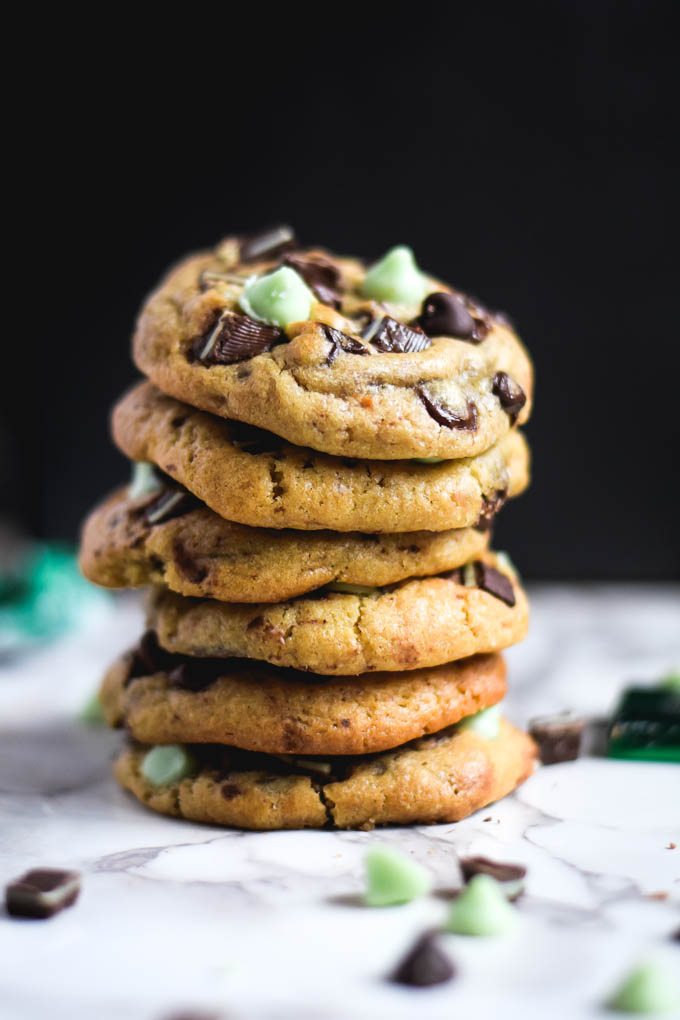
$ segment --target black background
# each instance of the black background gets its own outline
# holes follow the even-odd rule
[[[281,221],[293,223],[301,240],[372,258],[397,242],[411,243],[422,266],[511,314],[535,357],[538,401],[528,432],[534,451],[534,487],[502,515],[498,540],[530,578],[677,578],[679,357],[676,244],[672,228],[678,184],[676,47],[671,3],[557,3],[550,4],[353,6],[236,9],[187,9],[175,24],[169,8],[151,31],[126,22],[113,10],[95,24],[43,23],[28,75],[39,74],[39,88],[16,121],[18,185],[6,194],[7,211],[21,214],[16,264],[19,322],[5,342],[1,488],[6,509],[34,534],[71,537],[89,506],[128,472],[106,435],[109,407],[134,376],[127,342],[138,304],[169,262],[224,235]]]

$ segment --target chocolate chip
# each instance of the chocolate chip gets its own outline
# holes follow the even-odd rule
[[[265,258],[270,259],[282,254],[295,246],[295,235],[293,229],[286,225],[280,225],[243,238],[240,242],[239,257],[242,262],[254,261]]]
[[[431,339],[418,327],[410,327],[386,315],[380,320],[369,341],[381,352],[392,353],[414,353],[419,352],[431,346]]]
[[[482,532],[490,531],[493,525],[495,516],[507,500],[507,490],[497,490],[491,497],[483,496],[482,509],[479,519],[475,525],[475,529]]]
[[[475,561],[474,565],[475,577],[477,585],[480,589],[497,598],[512,608],[516,602],[515,592],[512,584],[508,577],[501,573],[496,569],[481,561]]]
[[[193,342],[191,349],[191,360],[198,361],[210,365],[218,364],[227,365],[247,360],[269,350],[276,344],[286,339],[283,331],[277,327],[225,310],[219,316],[211,325],[207,332]]]
[[[488,320],[474,317],[474,326],[472,334],[470,338],[471,342],[480,343],[485,339],[491,328]]]
[[[443,952],[438,943],[436,936],[432,933],[426,933],[417,939],[415,943],[393,972],[390,979],[394,983],[416,987],[426,987],[444,983],[452,979],[455,975],[455,969],[447,955]]]
[[[203,582],[208,575],[208,571],[206,567],[197,563],[193,556],[189,553],[183,543],[178,538],[173,545],[173,554],[176,565],[180,573],[190,581],[195,584],[199,584]]]
[[[513,425],[526,402],[526,396],[521,386],[517,383],[505,372],[497,372],[493,379],[492,388],[493,394],[498,397],[502,407],[509,416]]]
[[[225,661],[217,661],[210,659],[192,659],[180,663],[168,672],[168,680],[171,686],[177,687],[196,692],[205,689],[213,684],[228,665]]]
[[[233,445],[243,452],[253,455],[268,455],[279,456],[281,451],[281,440],[264,430],[243,423],[229,422],[229,438]]]
[[[475,431],[478,424],[477,408],[472,401],[468,401],[465,416],[453,411],[435,397],[430,394],[424,386],[417,386],[416,392],[428,413],[438,424],[451,429]]]
[[[545,765],[555,764],[574,760],[578,758],[586,728],[586,720],[563,713],[553,716],[540,717],[530,721],[529,732],[538,745],[541,762]]]
[[[304,280],[321,302],[335,308],[339,308],[341,303],[339,292],[341,281],[341,275],[339,269],[330,261],[320,256],[311,257],[297,254],[292,254],[285,257],[282,264],[295,270]]]
[[[150,504],[145,508],[144,513],[147,522],[152,526],[187,514],[200,506],[200,501],[194,496],[185,490],[181,489],[166,489]]]
[[[221,792],[222,797],[226,800],[231,800],[242,794],[242,789],[237,784],[228,782],[222,785]]]
[[[370,355],[370,350],[357,339],[350,336],[330,326],[323,325],[322,327],[325,337],[332,346],[326,359],[326,364],[330,366],[334,362],[341,350],[346,353],[357,355]]]
[[[80,876],[78,872],[44,868],[31,870],[6,886],[6,907],[9,914],[14,916],[41,919],[45,919],[72,905],[77,900],[80,890]]]
[[[482,856],[461,859],[460,864],[463,878],[466,883],[472,878],[480,874],[488,875],[507,887],[506,894],[511,899],[517,899],[522,893],[522,881],[526,875],[527,870],[523,865],[507,864],[497,862]]]
[[[446,336],[462,339],[475,340],[475,320],[466,307],[465,302],[460,296],[444,292],[437,292],[427,296],[423,303],[420,316],[417,321],[419,326],[430,336]]]

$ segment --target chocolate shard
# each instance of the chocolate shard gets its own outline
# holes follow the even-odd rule
[[[246,262],[274,258],[293,248],[295,244],[295,235],[293,229],[286,224],[266,229],[256,234],[246,236],[240,240],[239,257],[242,262]]]
[[[80,890],[80,876],[78,872],[55,869],[42,868],[29,871],[6,886],[6,911],[13,916],[40,919],[45,919],[76,903]]]
[[[416,386],[416,392],[428,413],[439,425],[452,429],[476,431],[478,423],[478,415],[476,405],[471,401],[467,401],[466,414],[462,415],[452,410],[430,393],[424,385]]]
[[[447,982],[455,976],[455,969],[450,959],[442,950],[434,933],[429,932],[420,936],[393,972],[390,979],[393,983],[415,987],[427,987]]]
[[[586,731],[586,720],[572,716],[567,713],[562,713],[552,716],[539,717],[530,721],[529,728],[529,733],[538,745],[541,762],[545,765],[557,764],[577,759],[581,751],[582,742]]]
[[[496,569],[481,561],[474,561],[475,580],[480,589],[497,598],[510,607],[515,606],[516,600],[513,586],[509,578]]]
[[[340,295],[341,275],[339,270],[335,264],[321,256],[307,256],[300,254],[289,254],[283,259],[282,264],[294,269],[304,280],[321,302],[335,308],[339,308],[341,303]]]
[[[329,353],[326,359],[326,364],[330,366],[335,360],[341,351],[350,354],[363,356],[371,353],[368,347],[359,340],[346,334],[341,331],[329,326],[324,325],[322,328],[325,336],[331,345]]]
[[[436,292],[427,296],[423,302],[421,313],[417,321],[418,325],[430,336],[446,336],[460,339],[476,341],[475,332],[475,320],[468,310],[463,297],[445,292]]]
[[[270,350],[274,345],[285,340],[285,335],[280,328],[235,313],[230,310],[224,310],[211,325],[207,332],[193,342],[190,351],[192,360],[208,365],[220,364],[225,365],[242,362]]]
[[[169,488],[160,493],[144,510],[144,515],[148,524],[155,525],[187,514],[201,505],[199,500],[186,490],[179,488]]]
[[[488,875],[503,885],[508,898],[512,900],[518,899],[524,889],[522,884],[527,872],[526,866],[497,862],[483,856],[462,858],[459,862],[465,884],[475,876],[481,874]]]
[[[495,517],[504,504],[507,500],[507,490],[498,490],[490,497],[484,496],[482,508],[479,519],[475,525],[475,529],[482,532],[486,532],[492,529]]]
[[[514,424],[527,399],[522,387],[505,372],[497,372],[493,378],[492,389],[493,394],[498,397],[502,407],[506,412]]]
[[[408,326],[389,316],[384,316],[377,325],[371,336],[370,341],[380,352],[391,353],[417,353],[431,346],[431,340],[419,326]]]

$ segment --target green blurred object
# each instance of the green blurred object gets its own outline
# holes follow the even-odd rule
[[[608,734],[607,755],[613,758],[633,760],[656,761],[680,763],[680,689],[665,683],[655,687],[628,688],[624,693],[611,721]]]
[[[78,720],[86,726],[96,727],[106,725],[106,721],[104,715],[98,691],[95,691],[86,702],[81,709],[78,715]]]
[[[54,638],[74,627],[88,609],[107,600],[108,596],[90,585],[80,574],[74,550],[56,543],[31,547],[13,568],[0,577],[0,654],[14,653]]]

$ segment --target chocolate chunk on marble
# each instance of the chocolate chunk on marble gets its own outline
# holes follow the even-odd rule
[[[586,727],[586,721],[581,718],[574,717],[565,712],[552,716],[539,717],[530,721],[529,728],[529,733],[538,745],[540,760],[545,765],[557,764],[577,759],[580,753]]]
[[[270,350],[274,345],[283,341],[286,337],[280,328],[225,309],[205,334],[194,342],[191,348],[191,357],[207,365],[227,365],[242,362]]]
[[[371,336],[371,344],[383,353],[417,353],[431,346],[431,339],[418,327],[408,326],[389,316],[384,316],[378,323]]]
[[[359,340],[346,334],[341,331],[329,326],[323,326],[324,335],[331,346],[329,353],[326,359],[326,364],[330,366],[334,362],[341,351],[350,354],[362,356],[367,355],[371,353],[368,347]]]
[[[476,584],[480,589],[502,601],[511,608],[515,605],[516,599],[513,586],[508,577],[496,569],[481,561],[475,561],[474,566]]]
[[[459,863],[465,883],[469,882],[475,875],[484,874],[493,878],[503,886],[507,896],[511,901],[519,898],[523,891],[523,880],[526,876],[527,870],[524,866],[515,864],[498,862],[483,856],[476,856],[461,859]]]
[[[80,892],[80,876],[78,872],[55,869],[42,868],[31,870],[7,885],[5,893],[7,911],[11,916],[39,919],[47,919],[64,909],[74,904]]]
[[[499,398],[502,408],[506,411],[513,425],[526,402],[526,395],[522,387],[505,372],[497,372],[494,377],[492,387],[493,394]]]
[[[439,425],[452,429],[475,431],[478,424],[478,414],[476,406],[472,401],[467,401],[466,414],[461,414],[448,407],[441,401],[430,393],[424,386],[417,386],[416,392],[428,413]]]
[[[451,961],[441,948],[435,934],[429,932],[421,935],[392,973],[390,980],[394,983],[414,987],[429,987],[450,981],[455,975],[455,969]]]
[[[239,256],[241,261],[245,262],[274,258],[295,247],[295,235],[293,229],[287,225],[280,225],[262,231],[256,234],[246,236],[240,241]]]

